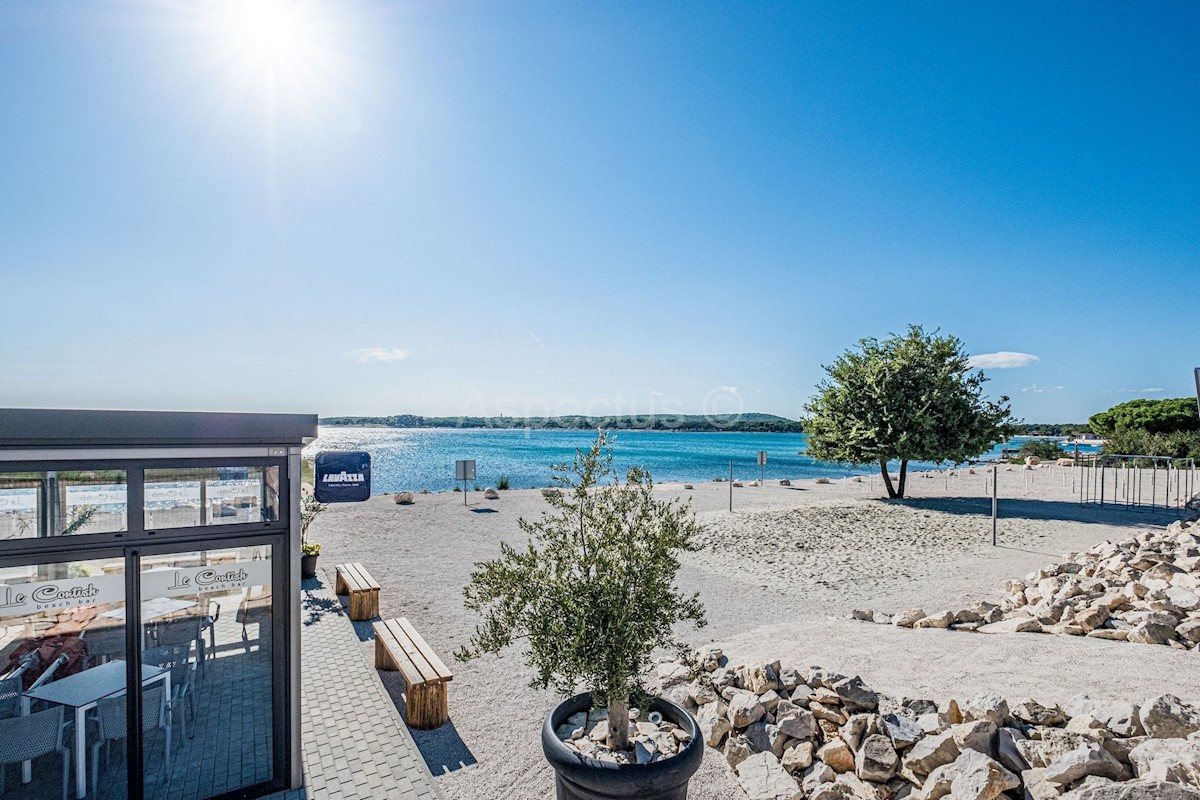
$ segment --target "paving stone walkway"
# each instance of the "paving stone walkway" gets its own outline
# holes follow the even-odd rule
[[[442,796],[405,725],[371,663],[364,659],[361,641],[330,586],[315,578],[303,582],[301,612],[302,662],[302,743],[306,777],[305,788],[269,795],[270,800],[442,800]]]

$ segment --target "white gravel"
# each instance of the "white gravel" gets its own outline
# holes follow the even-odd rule
[[[895,695],[963,698],[983,690],[1059,703],[1078,693],[1140,701],[1165,691],[1200,700],[1199,652],[1085,639],[1031,635],[987,636],[939,630],[905,630],[848,620],[850,609],[921,607],[930,612],[1000,597],[999,583],[1105,539],[1124,539],[1140,526],[1165,524],[1170,518],[1108,507],[1080,506],[1071,491],[1071,469],[1001,472],[1000,547],[991,547],[990,505],[982,475],[913,477],[905,503],[878,500],[878,481],[734,488],[734,513],[729,513],[727,483],[663,484],[662,495],[687,495],[707,528],[704,551],[685,557],[678,582],[684,591],[699,591],[708,611],[708,628],[680,633],[695,645],[718,642],[734,662],[776,657],[793,666],[817,664],[862,677],[872,688]],[[418,495],[413,506],[398,506],[388,497],[333,508],[314,523],[308,536],[323,544],[322,568],[346,561],[361,561],[381,584],[381,615],[408,617],[456,672],[450,687],[451,723],[431,732],[412,732],[448,800],[543,800],[553,797],[553,776],[540,751],[539,725],[558,699],[550,692],[528,688],[530,673],[518,650],[461,665],[450,654],[470,637],[478,618],[462,606],[462,591],[474,563],[497,555],[499,541],[522,542],[516,519],[537,514],[545,507],[539,491],[518,489],[489,502],[473,492],[466,508],[459,493]],[[710,750],[688,793],[692,800],[745,799],[721,756]],[[402,704],[402,684],[394,674],[380,673],[397,703]],[[368,623],[357,623],[366,658],[372,654]]]

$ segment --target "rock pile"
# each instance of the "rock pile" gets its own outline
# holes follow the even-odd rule
[[[1200,711],[1168,694],[1140,706],[1079,696],[1062,708],[1026,699],[1011,705],[997,694],[984,694],[962,702],[887,697],[871,690],[858,678],[815,667],[802,670],[783,668],[778,661],[732,666],[718,649],[700,652],[701,671],[695,680],[681,664],[667,661],[657,668],[663,695],[693,711],[706,745],[721,750],[751,800],[1032,800],[1200,800]]]
[[[1117,543],[1103,542],[1082,553],[1065,555],[1065,561],[1003,584],[1007,597],[998,603],[982,601],[969,608],[928,614],[922,609],[909,609],[890,615],[871,610],[853,612],[853,618],[911,628],[942,628],[990,633],[1030,632],[1069,635],[1170,646],[1182,650],[1195,650],[1200,642],[1200,521],[1176,522],[1162,530],[1148,531]]]
[[[585,756],[599,760],[617,763],[653,763],[675,755],[680,749],[691,741],[691,736],[681,728],[654,715],[649,719],[641,720],[639,709],[630,709],[629,720],[629,739],[633,749],[629,751],[612,751],[605,743],[609,733],[609,722],[607,709],[594,709],[589,712],[580,712],[570,717],[555,730],[560,741]]]

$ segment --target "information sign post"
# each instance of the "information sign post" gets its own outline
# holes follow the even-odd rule
[[[463,482],[463,492],[464,506],[467,506],[467,500],[468,482],[476,480],[476,460],[458,460],[455,465],[456,475],[456,480]]]

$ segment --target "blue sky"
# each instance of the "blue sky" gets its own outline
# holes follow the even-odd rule
[[[376,2],[317,0],[42,2],[0,4],[0,258],[7,337],[0,355],[0,405],[438,414],[757,410],[797,417],[828,362],[861,337],[901,331],[910,321],[958,335],[972,354],[989,355],[990,388],[1029,421],[1074,421],[1128,398],[1190,395],[1200,245],[1200,7],[1193,3],[608,3]]]

